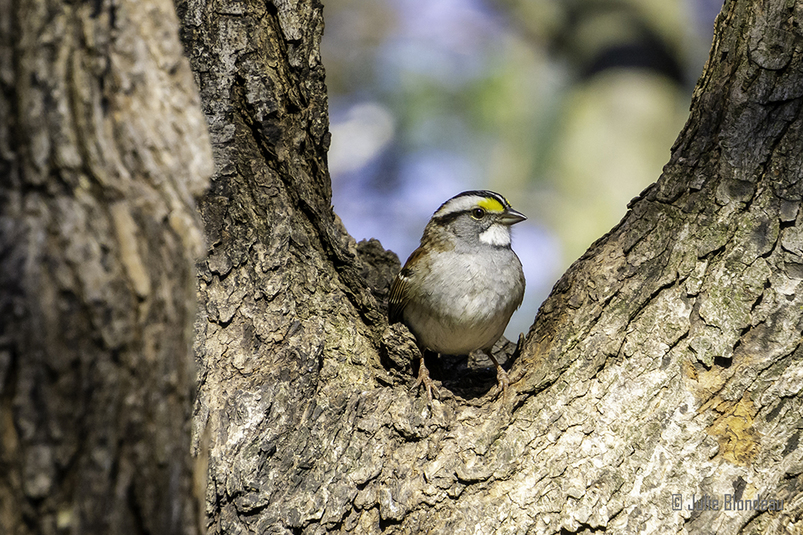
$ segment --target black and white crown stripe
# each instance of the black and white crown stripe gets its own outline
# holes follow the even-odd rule
[[[469,211],[474,208],[482,201],[489,198],[496,200],[501,204],[504,210],[508,210],[512,208],[507,200],[501,194],[486,190],[473,190],[460,193],[443,203],[434,214],[432,218],[446,218],[452,215]]]

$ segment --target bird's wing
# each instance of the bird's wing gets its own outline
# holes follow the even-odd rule
[[[403,311],[407,303],[407,293],[409,289],[409,271],[405,267],[396,277],[393,282],[390,289],[388,309],[388,317],[391,324],[401,321]]]
[[[394,323],[402,321],[402,314],[408,302],[409,296],[411,276],[416,267],[420,268],[420,264],[424,255],[424,250],[419,246],[410,256],[405,263],[404,266],[394,280],[390,289],[388,311],[389,323]]]

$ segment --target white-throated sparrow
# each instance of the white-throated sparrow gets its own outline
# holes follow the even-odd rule
[[[526,219],[524,215],[513,209],[504,197],[492,191],[465,191],[448,200],[435,212],[425,228],[419,247],[412,253],[391,285],[389,300],[389,319],[391,323],[402,321],[415,336],[421,353],[418,376],[415,387],[424,385],[431,401],[434,386],[424,362],[424,349],[441,354],[463,355],[479,349],[489,356],[496,367],[498,385],[504,393],[509,385],[508,375],[491,353],[491,348],[503,333],[512,314],[522,303],[525,285],[521,263],[511,247],[510,226]]]

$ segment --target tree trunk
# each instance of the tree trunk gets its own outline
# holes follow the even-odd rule
[[[728,1],[718,21],[710,59],[694,93],[690,119],[676,142],[662,177],[635,200],[621,223],[591,247],[558,282],[514,356],[512,401],[488,396],[494,375],[460,359],[443,362],[441,399],[430,403],[411,387],[410,363],[417,352],[407,329],[387,325],[383,315],[387,285],[399,262],[374,242],[355,245],[332,213],[325,155],[328,142],[324,72],[320,61],[321,5],[313,1],[212,3],[179,1],[185,39],[212,134],[219,171],[201,207],[210,253],[200,270],[196,351],[201,374],[195,419],[195,445],[209,444],[208,526],[211,533],[471,533],[648,532],[789,533],[803,529],[803,463],[798,445],[801,434],[803,291],[803,180],[801,3]]]
[[[86,2],[0,0],[0,175],[0,465],[0,532],[5,534],[50,533],[199,533],[201,502],[194,498],[189,433],[194,368],[190,350],[195,303],[193,263],[203,250],[194,197],[205,191],[213,160],[188,61],[183,57],[174,5],[165,0],[130,0]]]

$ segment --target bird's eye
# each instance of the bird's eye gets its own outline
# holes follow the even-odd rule
[[[478,220],[483,218],[484,217],[486,213],[484,209],[480,208],[476,208],[472,210],[471,215],[473,218]]]

